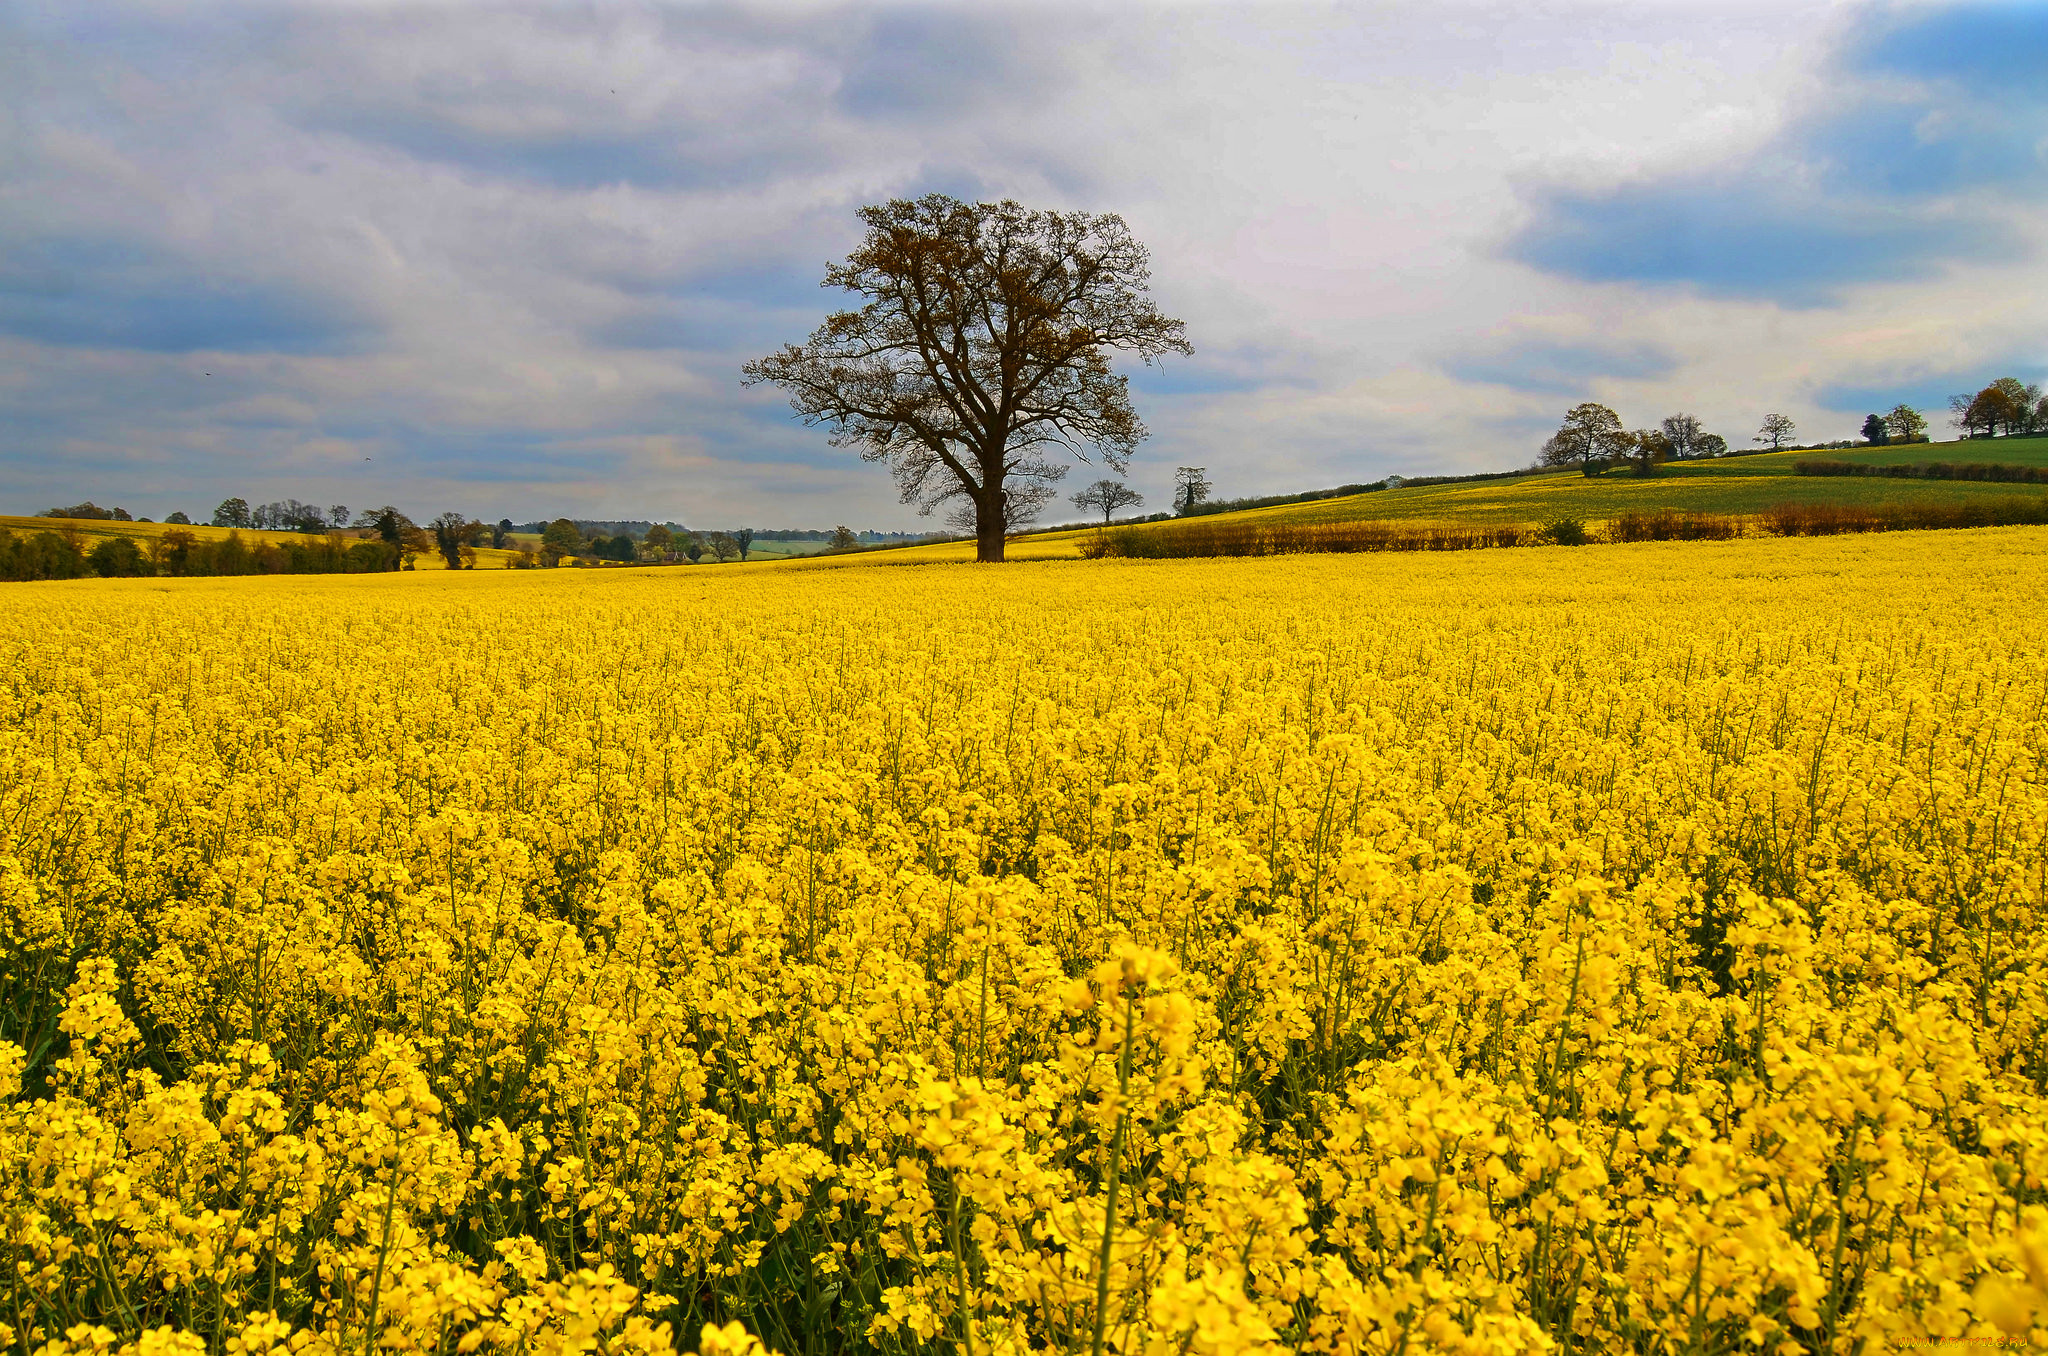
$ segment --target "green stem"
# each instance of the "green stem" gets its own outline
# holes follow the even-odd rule
[[[364,1356],[373,1356],[376,1339],[376,1323],[381,1291],[381,1283],[387,1261],[398,1180],[397,1166],[394,1162],[394,1171],[382,1222],[379,1254],[374,1274],[366,1324]]]
[[[1127,995],[1123,1038],[1119,1058],[1119,1114],[1113,1138],[1106,1192],[1105,1219],[1099,1256],[1092,1356],[1102,1356],[1105,1346],[1110,1269],[1113,1249],[1121,1155],[1126,1135],[1128,1112],[1122,1103],[1128,1089],[1130,1052],[1134,1015],[1134,998]]]

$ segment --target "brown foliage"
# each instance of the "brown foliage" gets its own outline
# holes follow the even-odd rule
[[[1607,539],[1613,542],[1727,540],[1743,535],[1743,523],[1740,517],[1699,513],[1684,513],[1666,509],[1653,512],[1630,512],[1620,515],[1607,526]]]
[[[1531,529],[1516,525],[1484,526],[1419,525],[1372,521],[1304,524],[1282,523],[1234,523],[1197,520],[1188,523],[1118,529],[1084,542],[1083,553],[1132,558],[1246,557],[1301,553],[1339,553],[1466,550],[1526,545],[1535,539]]]

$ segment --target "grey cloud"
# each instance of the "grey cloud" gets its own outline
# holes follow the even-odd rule
[[[2003,224],[1944,211],[1919,211],[1872,203],[1836,204],[1729,175],[1719,179],[1682,179],[1593,190],[1541,189],[1534,199],[1535,219],[1509,244],[1509,256],[1548,271],[1590,281],[1688,285],[1714,296],[1767,298],[1795,308],[1838,302],[1844,287],[1862,282],[1925,279],[1958,261],[1998,262],[2023,256],[2023,240]]]
[[[1637,379],[1667,376],[1678,366],[1676,356],[1661,346],[1643,343],[1619,345],[1536,336],[1528,336],[1480,346],[1445,360],[1443,370],[1458,380],[1506,387],[1519,392],[1584,398],[1590,382],[1602,378]]]
[[[609,9],[597,16],[507,6],[477,11],[400,10],[367,33],[349,16],[324,15],[292,24],[279,40],[285,54],[320,56],[321,79],[292,79],[285,56],[273,58],[275,94],[297,125],[381,144],[480,174],[522,177],[569,189],[623,183],[663,189],[719,188],[830,170],[886,126],[919,138],[971,119],[989,107],[1048,98],[1062,81],[1061,68],[1027,26],[997,11],[929,9],[867,13],[847,9],[818,12],[802,22],[739,10]]]
[[[55,345],[189,352],[194,351],[324,353],[360,352],[376,340],[377,328],[369,318],[343,300],[305,288],[222,273],[138,242],[104,238],[19,241],[0,262],[0,332]]]

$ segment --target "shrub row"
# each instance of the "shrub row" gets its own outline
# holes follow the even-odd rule
[[[1400,524],[1377,521],[1293,524],[1209,523],[1197,521],[1152,528],[1124,527],[1082,540],[1082,554],[1091,558],[1110,556],[1132,558],[1246,557],[1296,553],[1347,553],[1401,551],[1452,551],[1531,544],[1535,531],[1521,526],[1457,527]]]
[[[2048,524],[2048,497],[2018,497],[1980,503],[1920,505],[1886,504],[1863,506],[1812,504],[1786,504],[1760,515],[1762,529],[1771,535],[1808,536],[1884,531],[1965,528],[1991,526]]]
[[[2048,468],[1996,463],[1931,463],[1876,465],[1836,461],[1802,461],[1795,463],[1795,474],[1807,476],[1851,476],[1914,479],[2024,483],[2048,483]]]
[[[81,577],[198,576],[382,572],[397,567],[398,549],[380,540],[359,541],[336,534],[278,543],[259,541],[251,545],[236,532],[216,541],[199,540],[194,534],[174,530],[145,540],[127,536],[105,537],[89,548],[75,532],[44,531],[19,535],[0,528],[0,581],[68,580]]]
[[[1667,509],[1654,512],[1630,512],[1622,514],[1607,525],[1606,540],[1617,542],[1688,540],[1727,540],[1743,535],[1744,520],[1737,516],[1674,511]]]
[[[1092,559],[1108,557],[1151,559],[1260,556],[1300,553],[1443,551],[1543,545],[1579,545],[1593,542],[1700,541],[1755,536],[1812,536],[1867,532],[2048,524],[2048,498],[2019,497],[1971,504],[1849,506],[1793,503],[1750,516],[1661,511],[1624,513],[1597,531],[1578,518],[1559,518],[1538,526],[1451,526],[1372,522],[1299,524],[1185,522],[1153,528],[1116,528],[1082,540],[1082,555]]]

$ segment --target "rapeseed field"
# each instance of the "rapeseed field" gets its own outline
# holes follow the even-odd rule
[[[2048,621],[2048,529],[1563,550],[879,570],[682,570],[98,581],[10,588],[0,698],[0,1342],[43,1356],[639,1352],[1874,1352],[1947,1341],[2048,1342]]]

